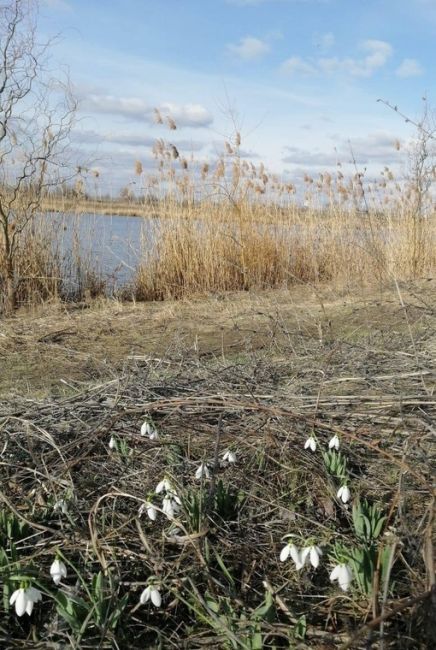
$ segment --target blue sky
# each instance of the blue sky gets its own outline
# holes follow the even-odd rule
[[[134,161],[140,159],[145,168],[152,168],[151,142],[160,136],[175,143],[187,154],[194,151],[196,159],[211,162],[222,150],[222,139],[233,131],[228,109],[237,113],[237,124],[242,132],[242,154],[255,162],[262,160],[271,171],[296,176],[304,171],[316,172],[350,160],[349,140],[359,163],[375,172],[386,164],[401,166],[405,156],[395,150],[395,139],[406,143],[414,131],[376,99],[385,98],[414,118],[420,113],[423,93],[433,102],[435,84],[436,0],[41,0],[39,26],[42,36],[60,35],[52,56],[67,69],[80,101],[79,119],[74,136],[75,144],[102,173],[103,183],[116,189],[132,176]],[[154,106],[173,117],[179,127],[175,133],[152,122]]]

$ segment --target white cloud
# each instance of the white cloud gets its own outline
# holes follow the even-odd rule
[[[267,42],[251,36],[243,37],[238,44],[231,44],[227,45],[227,50],[237,57],[245,61],[250,61],[262,58],[264,56],[269,52],[270,48]]]
[[[317,168],[325,166],[336,166],[338,162],[345,164],[352,162],[353,155],[358,165],[369,165],[374,162],[384,165],[391,165],[399,162],[399,156],[396,144],[399,140],[396,136],[381,132],[374,132],[365,136],[354,138],[350,141],[338,135],[332,136],[335,146],[328,151],[323,151],[289,146],[285,146],[285,156],[281,159],[285,163]],[[350,144],[353,150],[351,154]]]
[[[135,132],[126,133],[112,132],[101,133],[94,130],[75,130],[72,134],[72,140],[77,143],[91,145],[107,143],[116,144],[123,146],[138,148],[143,147],[152,147],[156,141],[156,138],[149,135],[142,135]],[[172,143],[181,151],[199,151],[205,147],[205,143],[198,141],[185,139],[187,140],[173,140]]]
[[[284,61],[281,66],[281,71],[285,73],[290,75],[297,74],[309,75],[313,74],[317,72],[316,68],[310,63],[297,56],[294,56]]]
[[[307,166],[312,166],[316,167],[321,166],[331,166],[336,165],[339,159],[337,153],[333,152],[329,153],[316,150],[308,150],[293,146],[291,147],[285,147],[287,153],[282,159],[283,163],[297,164]]]
[[[369,164],[373,161],[388,165],[399,161],[398,142],[401,146],[404,144],[396,135],[383,132],[373,132],[365,136],[357,137],[351,139],[351,143],[356,160],[360,164]],[[350,150],[348,141],[343,140],[342,147],[343,151]]]
[[[191,127],[196,128],[209,126],[213,121],[213,117],[206,108],[199,104],[185,104],[163,103],[155,107],[148,104],[145,100],[135,97],[120,97],[112,95],[98,94],[85,94],[79,108],[83,111],[90,111],[95,113],[115,115],[147,123],[154,123],[154,109],[158,108],[164,117],[169,116],[174,119],[178,127]]]
[[[387,61],[393,53],[393,48],[388,42],[380,40],[367,40],[362,43],[362,48],[370,53],[364,58],[364,65],[371,69],[381,67],[385,65]]]
[[[306,59],[296,56],[294,56],[284,61],[281,66],[281,70],[289,74],[302,74],[306,75],[321,72],[332,74],[340,72],[353,76],[360,77],[370,77],[378,70],[384,67],[393,53],[393,48],[389,43],[379,40],[365,40],[360,45],[360,49],[366,52],[366,56],[360,58],[344,57],[346,58],[332,57],[322,57],[316,60]]]
[[[317,35],[314,40],[317,47],[324,52],[325,52],[331,49],[335,43],[335,37],[332,32],[328,32],[323,34]]]
[[[422,67],[419,62],[415,59],[409,58],[405,58],[400,65],[396,70],[396,75],[399,77],[404,78],[417,76],[421,76],[424,72]]]
[[[367,52],[367,56],[360,58],[340,58],[336,57],[326,58],[319,58],[318,63],[319,67],[325,72],[329,74],[342,71],[352,76],[363,77],[370,77],[379,69],[383,67],[391,56],[393,52],[392,46],[388,42],[377,40],[366,40],[360,45],[361,49]]]
[[[162,103],[158,108],[164,116],[167,115],[171,116],[175,121],[178,127],[190,126],[196,128],[209,126],[213,121],[213,117],[205,107],[200,104],[196,104],[190,103],[181,105],[173,103]]]

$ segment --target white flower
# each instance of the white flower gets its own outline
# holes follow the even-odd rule
[[[155,607],[160,607],[162,600],[161,595],[158,588],[154,585],[148,585],[143,591],[140,596],[140,604],[143,605],[150,599]]]
[[[148,436],[150,440],[157,440],[159,436],[156,428],[146,420],[142,425],[141,428],[140,432],[142,436]]]
[[[309,449],[313,452],[315,452],[316,448],[316,441],[314,437],[312,436],[310,436],[306,441],[304,447],[304,449],[311,448]]]
[[[343,503],[347,503],[350,499],[350,491],[349,489],[346,485],[342,485],[339,489],[337,493],[337,498],[341,499]]]
[[[308,556],[312,567],[317,568],[319,565],[319,560],[322,555],[322,550],[318,546],[313,545],[306,547],[302,550],[301,555],[301,560],[304,565]]]
[[[157,516],[157,511],[156,507],[152,504],[147,504],[147,514],[148,518],[152,521],[155,521]]]
[[[337,564],[333,569],[330,574],[330,582],[337,580],[339,585],[343,591],[347,591],[350,585],[353,578],[352,570],[350,566],[346,564]]]
[[[61,579],[67,577],[67,568],[63,562],[56,558],[53,562],[50,568],[50,574],[55,584],[58,585],[61,581]]]
[[[141,505],[138,511],[138,515],[141,516],[146,512],[149,519],[153,521],[155,521],[156,520],[158,511],[156,507],[152,503],[146,502]]]
[[[209,479],[210,477],[210,472],[207,465],[206,464],[202,462],[195,472],[195,478],[198,479],[204,478]]]
[[[59,511],[63,514],[67,514],[68,512],[68,504],[64,499],[60,499],[54,504],[53,509],[55,512]]]
[[[116,449],[117,445],[116,440],[114,437],[115,436],[111,436],[109,443],[109,449],[111,450]]]
[[[10,605],[15,605],[16,614],[20,617],[25,613],[26,613],[30,616],[32,612],[34,603],[41,601],[42,596],[39,590],[29,586],[27,589],[21,588],[14,591],[10,598]]]
[[[337,450],[339,449],[340,442],[338,437],[336,434],[330,439],[329,444],[329,449],[333,449],[333,448]]]
[[[237,458],[236,453],[228,449],[222,456],[224,461],[226,461],[230,464],[235,463],[237,462]]]
[[[162,510],[169,519],[173,519],[176,514],[178,513],[180,500],[174,495],[166,495],[163,499],[162,506]]]
[[[174,491],[171,483],[167,478],[165,478],[159,482],[154,491],[158,494],[162,492],[163,491],[170,492]]]
[[[288,543],[282,550],[280,554],[280,561],[285,562],[289,557],[294,561],[297,571],[304,567],[304,563],[302,560],[300,552],[296,546],[292,543]]]

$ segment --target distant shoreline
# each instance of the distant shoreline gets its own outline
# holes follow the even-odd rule
[[[87,213],[93,213],[108,216],[141,217],[158,218],[161,216],[156,210],[156,206],[136,205],[127,202],[109,201],[85,200],[63,199],[57,200],[52,198],[43,201],[41,206],[44,211],[62,213],[74,213],[78,214]]]

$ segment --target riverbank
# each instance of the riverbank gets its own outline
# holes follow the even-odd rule
[[[205,299],[131,305],[105,301],[45,307],[0,321],[0,439],[3,457],[2,492],[14,562],[18,562],[20,579],[28,578],[43,594],[31,617],[39,638],[29,639],[20,619],[10,616],[7,637],[0,631],[1,647],[36,649],[64,641],[66,633],[80,647],[174,647],[213,648],[296,647],[306,649],[366,647],[369,623],[373,640],[379,641],[379,608],[384,607],[384,646],[404,650],[432,648],[436,639],[430,589],[434,581],[434,495],[432,491],[436,373],[436,280],[430,280],[352,293],[325,287],[225,294]],[[67,567],[60,586],[54,586],[48,572],[55,556]],[[341,586],[331,577],[333,568],[343,563],[351,582]],[[158,592],[154,605],[140,603],[140,596],[148,586]],[[293,562],[307,546],[315,547],[303,568]],[[171,486],[165,497],[156,488],[165,479]],[[147,417],[149,435],[140,429]]]
[[[325,285],[317,288],[297,287],[286,290],[224,293],[207,298],[187,300],[134,304],[102,299],[74,304],[43,305],[32,310],[21,309],[14,317],[0,321],[0,394],[55,395],[68,394],[87,382],[106,380],[116,375],[127,359],[156,358],[173,354],[177,357],[229,359],[282,345],[296,336],[310,348],[330,350],[332,345],[352,346],[373,337],[385,341],[395,332],[407,339],[409,323],[421,337],[420,328],[427,318],[431,319],[436,307],[436,279],[429,279],[401,285],[401,298],[407,307],[402,307],[396,288],[340,290]]]
[[[41,205],[42,211],[73,215],[82,214],[96,214],[110,216],[143,217],[152,218],[161,216],[158,209],[154,206],[147,205],[143,203],[113,199],[114,200],[102,200],[95,198],[59,198],[51,197],[43,200]]]

